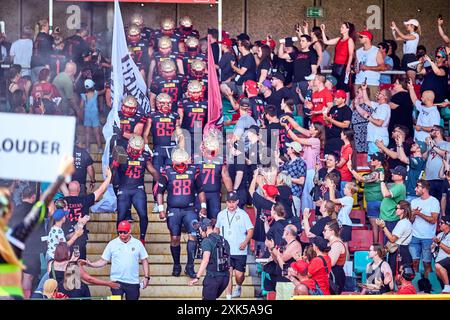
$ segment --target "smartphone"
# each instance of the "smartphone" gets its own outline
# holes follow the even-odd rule
[[[5,34],[5,21],[0,21],[0,33]]]

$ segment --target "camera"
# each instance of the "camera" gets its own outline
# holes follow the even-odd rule
[[[201,234],[201,219],[200,222],[197,220],[193,220],[191,224],[193,229],[196,231],[197,246],[196,251],[196,259],[202,259],[203,253],[201,248],[201,244],[203,240],[203,238]]]

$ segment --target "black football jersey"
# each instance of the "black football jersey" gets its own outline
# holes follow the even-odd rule
[[[162,194],[166,189],[168,193],[167,198],[167,206],[170,208],[184,208],[193,207],[195,202],[196,194],[202,191],[202,184],[199,178],[199,173],[198,168],[194,165],[189,165],[187,169],[184,173],[179,173],[174,170],[172,166],[168,166],[162,171],[160,180],[158,186],[158,193]]]
[[[125,133],[133,133],[135,128],[138,123],[144,123],[145,125],[146,119],[146,118],[138,112],[132,117],[126,117],[120,110],[118,113],[120,121],[120,128],[122,132],[122,136]]]
[[[185,82],[185,78],[182,74],[177,74],[175,78],[170,80],[165,79],[164,77],[158,76],[155,77],[150,89],[151,92],[157,95],[160,93],[167,93],[172,99],[172,111],[176,111],[178,103],[182,98],[184,84]]]
[[[184,99],[181,103],[179,107],[183,109],[183,118],[181,126],[182,128],[188,130],[192,134],[196,132],[195,128],[200,128],[202,132],[205,125],[206,125],[207,117],[207,109],[208,105],[207,101],[194,102],[188,99]]]
[[[150,114],[150,118],[152,122],[151,131],[154,146],[171,146],[175,145],[175,141],[171,139],[173,134],[175,130],[177,118],[178,120],[180,116],[176,113],[171,112],[171,113],[167,114],[157,111]]]
[[[212,160],[205,159],[202,163],[198,165],[199,169],[199,173],[200,179],[202,183],[202,188],[204,192],[212,193],[216,193],[221,191],[222,185],[222,176],[223,160],[218,159]]]
[[[139,69],[143,69],[143,68],[147,69],[150,63],[150,58],[148,52],[148,42],[142,39],[136,43],[128,43],[128,49],[131,56],[133,60]]]
[[[205,62],[206,64],[207,62],[207,57],[205,54],[201,53],[197,53],[193,55],[187,52],[179,54],[179,58],[183,61],[183,67],[185,75],[191,75],[191,63],[195,60],[200,60]]]
[[[132,189],[144,186],[144,179],[147,162],[150,160],[150,155],[146,150],[137,158],[131,158],[129,155],[127,162],[119,165],[117,172],[119,180],[119,189]]]

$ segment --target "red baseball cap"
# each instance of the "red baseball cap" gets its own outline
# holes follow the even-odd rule
[[[250,94],[258,94],[258,85],[255,81],[251,80],[248,80],[244,82],[244,87],[247,88]]]
[[[270,39],[269,42],[266,40],[262,40],[261,43],[265,45],[267,45],[273,50],[276,46],[276,42],[272,39]]]
[[[343,90],[337,90],[334,95],[335,98],[341,98],[346,99],[346,92]]]
[[[367,37],[372,41],[373,39],[373,35],[370,31],[364,30],[365,31],[358,32],[358,35],[366,36]]]
[[[223,39],[224,40],[217,42],[219,43],[229,47],[233,46],[232,45],[232,40],[228,38],[227,38]]]
[[[302,260],[299,260],[292,263],[291,263],[290,267],[296,271],[298,273],[302,275],[306,275],[308,271],[308,263]]]
[[[275,185],[271,185],[267,184],[263,186],[263,189],[269,197],[274,197],[279,194],[279,190],[278,189]]]
[[[118,226],[118,231],[121,232],[119,231],[124,231],[129,232],[131,230],[131,226],[129,222],[126,220],[122,221],[121,221]]]

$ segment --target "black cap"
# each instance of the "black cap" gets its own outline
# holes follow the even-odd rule
[[[397,166],[393,169],[390,170],[392,174],[400,175],[405,179],[407,175],[407,171],[405,167],[398,165],[400,166]]]
[[[255,131],[256,134],[259,134],[260,128],[260,127],[256,125],[253,125],[249,127],[248,130],[252,130]]]
[[[239,105],[242,106],[246,106],[250,107],[250,100],[247,98],[243,98],[239,101]]]
[[[207,227],[209,227],[213,226],[212,221],[210,220],[211,219],[205,218],[201,221],[200,228],[204,231],[206,231]]]
[[[293,47],[294,45],[294,43],[291,37],[289,37],[285,39],[285,47]]]
[[[82,53],[82,56],[83,58],[88,57],[92,54],[91,53],[90,51],[86,51]]]
[[[385,159],[385,157],[383,153],[377,152],[378,153],[371,154],[370,157],[371,160],[377,160],[381,162],[383,162]]]
[[[415,277],[415,272],[413,268],[409,265],[404,265],[403,267],[402,274],[401,274],[404,279],[408,281],[412,281]]]
[[[447,225],[450,226],[450,215],[445,215],[447,216],[442,216],[441,218],[441,222],[442,222]]]
[[[235,201],[239,200],[239,198],[237,192],[233,191],[234,192],[228,192],[226,197],[226,201]]]
[[[244,40],[250,41],[250,39],[249,35],[245,33],[242,33],[237,36],[237,40],[243,41]]]
[[[316,236],[316,237],[310,239],[310,242],[318,247],[320,251],[324,252],[328,252],[330,249],[328,246],[328,241],[324,239],[324,238],[320,236]]]
[[[284,74],[278,71],[276,72],[272,75],[272,78],[274,78],[278,79],[283,82],[285,82],[285,78]]]

